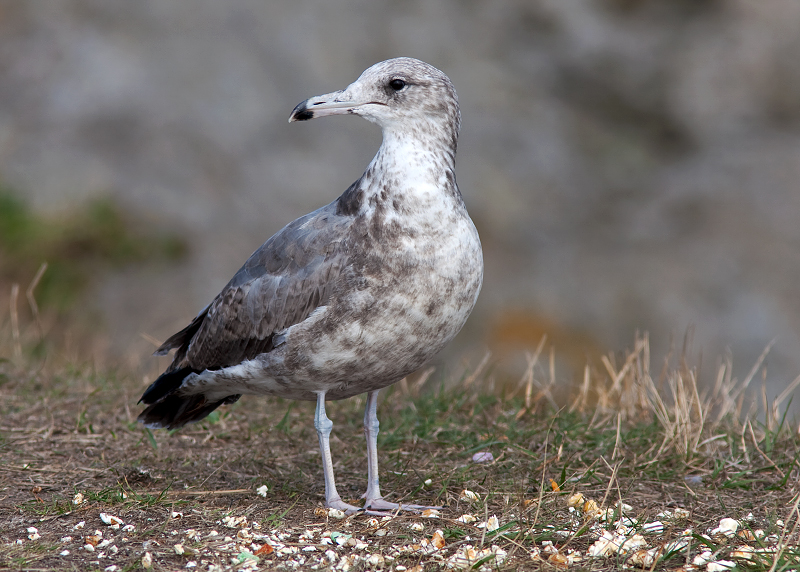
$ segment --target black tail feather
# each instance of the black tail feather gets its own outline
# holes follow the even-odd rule
[[[233,403],[239,399],[241,395],[232,395],[218,401],[210,402],[201,394],[184,396],[176,395],[168,395],[159,401],[148,406],[138,417],[138,421],[144,423],[147,427],[175,429],[187,424],[200,421],[221,405]]]
[[[210,402],[203,394],[187,395],[180,395],[174,392],[182,385],[185,378],[193,373],[200,372],[187,366],[173,371],[168,371],[164,373],[149,386],[139,401],[149,405],[138,417],[138,421],[150,427],[174,429],[189,423],[200,421],[221,405],[236,402],[241,395],[232,395],[216,401]]]
[[[150,404],[154,404],[180,387],[186,377],[193,373],[199,373],[199,371],[189,367],[185,367],[174,371],[167,371],[157,378],[146,390],[140,399],[140,403]]]

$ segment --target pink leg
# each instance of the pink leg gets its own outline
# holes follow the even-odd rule
[[[368,485],[365,497],[365,508],[369,514],[385,514],[389,512],[398,510],[419,512],[426,509],[439,509],[443,507],[406,504],[398,504],[384,500],[380,492],[378,470],[377,438],[379,431],[379,421],[377,417],[377,402],[379,389],[368,393],[364,419],[364,428],[367,445],[368,475]]]
[[[326,507],[338,509],[350,514],[361,511],[362,509],[344,502],[339,495],[336,489],[332,464],[329,439],[333,425],[330,419],[326,416],[325,407],[325,392],[318,393],[314,424],[318,434],[322,459],[325,484]]]

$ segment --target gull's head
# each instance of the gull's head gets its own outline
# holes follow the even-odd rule
[[[357,115],[380,125],[383,129],[427,123],[437,125],[457,136],[460,125],[460,115],[456,92],[448,77],[435,67],[416,59],[403,57],[387,60],[376,64],[364,71],[358,79],[343,90],[313,97],[297,105],[288,121],[301,121],[323,116],[348,114]]]

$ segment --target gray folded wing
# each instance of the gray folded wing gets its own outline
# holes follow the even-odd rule
[[[187,367],[197,371],[229,367],[273,349],[273,338],[275,334],[306,319],[315,309],[326,304],[347,263],[348,232],[352,218],[336,214],[336,201],[289,224],[256,250],[220,293],[187,327],[170,338],[156,351],[160,356],[172,349],[178,349],[169,371]]]

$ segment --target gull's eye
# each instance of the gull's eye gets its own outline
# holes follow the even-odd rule
[[[389,82],[389,85],[393,90],[398,91],[402,90],[406,85],[406,82],[401,79],[394,79]]]

